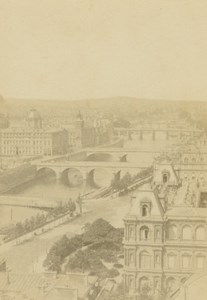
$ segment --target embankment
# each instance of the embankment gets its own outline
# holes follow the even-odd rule
[[[28,182],[34,179],[36,175],[36,166],[35,166],[28,163],[24,164],[15,168],[11,169],[5,171],[0,174],[0,194],[6,193],[8,191],[12,189]]]

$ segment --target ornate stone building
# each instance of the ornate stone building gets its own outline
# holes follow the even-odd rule
[[[125,228],[124,243],[125,265],[125,285],[130,299],[136,299],[140,293],[151,293],[154,295],[159,294],[161,290],[171,294],[184,282],[193,274],[200,273],[207,269],[207,208],[200,207],[200,201],[198,201],[188,206],[183,200],[186,195],[186,191],[183,187],[173,169],[165,165],[161,170],[155,171],[153,181],[150,185],[144,186],[138,191],[136,196],[132,200],[130,210],[124,219]],[[168,203],[169,197],[173,198],[172,204]]]
[[[66,130],[62,129],[50,129],[42,128],[42,120],[40,114],[35,110],[31,110],[28,115],[24,127],[12,127],[5,129],[1,131],[1,154],[4,156],[26,156],[41,155],[46,156],[59,155],[67,153],[68,149],[68,135]]]

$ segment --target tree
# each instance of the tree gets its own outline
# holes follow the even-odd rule
[[[109,233],[110,231],[114,229],[114,227],[106,221],[101,218],[99,219],[98,219],[94,222],[92,224],[87,232],[86,231],[83,237],[83,240],[85,244],[88,244],[100,241],[103,237],[106,237]]]
[[[16,225],[16,231],[17,235],[21,235],[24,231],[24,227],[22,223],[20,222],[19,221]]]
[[[73,202],[71,198],[68,202],[68,208],[72,216],[73,216],[74,213],[76,209],[76,205],[74,201]]]
[[[85,234],[88,230],[89,232],[89,230],[91,226],[91,224],[89,223],[85,223],[83,227],[82,228],[82,229]]]

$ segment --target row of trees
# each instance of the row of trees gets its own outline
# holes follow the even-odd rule
[[[64,214],[68,212],[69,212],[72,217],[73,215],[76,210],[76,206],[75,202],[71,199],[66,203],[61,203],[52,209],[41,213],[40,215],[39,213],[35,216],[30,217],[32,218],[28,218],[23,222],[19,222],[15,225],[10,228],[7,228],[5,232],[4,233],[6,237],[5,238],[5,239],[9,239],[16,238],[22,235],[32,231],[42,226],[47,222],[51,221],[60,215]]]
[[[148,176],[150,176],[151,173],[152,175],[152,167],[150,167],[134,175],[131,175],[131,174],[127,172],[121,179],[116,178],[116,177],[112,180],[111,185],[112,190],[115,191],[125,190],[126,189],[131,185],[137,181],[137,180],[142,179]]]

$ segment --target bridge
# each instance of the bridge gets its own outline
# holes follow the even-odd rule
[[[81,184],[87,180],[91,182],[97,186],[97,187],[106,186],[110,185],[111,181],[114,177],[119,178],[128,172],[131,174],[136,174],[150,166],[142,165],[141,167],[140,163],[119,162],[115,161],[101,161],[65,161],[63,162],[53,162],[55,163],[47,162],[43,162],[36,165],[38,175],[43,175],[45,171],[49,170],[53,172],[58,180],[63,179],[63,181],[66,177],[70,184],[76,186]]]
[[[11,206],[22,207],[40,209],[50,209],[55,208],[58,204],[58,202],[54,200],[55,201],[49,201],[44,199],[32,197],[23,197],[11,196],[7,196],[1,195],[0,198],[0,206]]]
[[[85,153],[85,160],[88,161],[107,161],[114,160],[122,162],[128,162],[133,160],[136,161],[136,156],[145,155],[151,156],[151,155],[155,156],[159,156],[159,155],[164,153],[164,151],[162,150],[151,149],[147,150],[142,150],[138,148],[107,148],[101,147],[99,148],[86,148],[83,150]]]
[[[138,128],[114,128],[114,132],[119,136],[126,136],[130,137],[133,135],[138,136],[140,140],[144,139],[144,137],[149,136],[147,137],[151,136],[152,140],[156,140],[156,139],[158,135],[163,137],[163,134],[167,140],[170,136],[181,138],[184,136],[189,136],[194,138],[201,135],[204,131],[194,128],[190,129],[178,128],[171,128],[149,127],[140,127]]]

